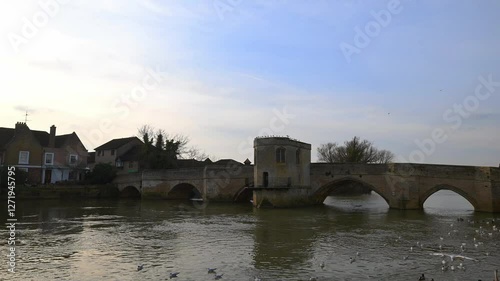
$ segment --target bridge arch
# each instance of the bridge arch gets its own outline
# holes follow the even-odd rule
[[[319,202],[324,202],[327,197],[334,191],[340,188],[347,183],[351,183],[353,182],[361,184],[381,196],[390,207],[389,200],[384,193],[383,189],[369,183],[357,177],[348,176],[346,177],[340,178],[327,183],[323,185],[315,192],[315,196]]]
[[[253,197],[253,190],[247,186],[244,186],[237,191],[233,198],[233,202],[246,202],[248,203]]]
[[[130,185],[127,186],[121,190],[119,196],[122,197],[132,198],[141,197],[141,195],[140,191],[137,187]]]
[[[202,198],[201,193],[195,186],[189,183],[179,183],[169,190],[166,195],[165,199],[176,200],[186,200],[196,198]]]
[[[423,206],[426,200],[435,193],[441,190],[449,190],[454,192],[458,194],[464,198],[466,200],[473,206],[475,210],[479,210],[479,204],[475,198],[474,198],[461,188],[452,185],[444,184],[440,184],[431,188],[425,192],[420,196],[420,206],[423,210]]]

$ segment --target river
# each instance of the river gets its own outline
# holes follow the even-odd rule
[[[386,202],[377,194],[349,197],[328,197],[323,206],[293,209],[255,209],[249,204],[231,204],[166,201],[116,200],[62,201],[17,201],[16,250],[16,274],[7,272],[8,243],[3,243],[0,251],[4,261],[0,280],[167,280],[170,272],[181,272],[175,281],[190,280],[214,280],[214,274],[207,273],[207,267],[216,267],[219,274],[224,274],[222,280],[252,280],[256,277],[266,280],[309,280],[310,276],[322,280],[385,280],[398,281],[417,280],[423,272],[429,280],[493,280],[493,269],[500,268],[500,232],[493,229],[494,222],[500,229],[500,214],[475,213],[472,206],[460,196],[450,191],[440,191],[429,198],[424,205],[424,210],[412,211],[390,210]],[[476,259],[462,261],[465,270],[458,269],[460,262],[447,260],[448,270],[442,271],[441,257],[430,254],[439,252],[459,254]],[[7,229],[1,228],[0,237],[6,241],[9,234]],[[144,270],[137,271],[138,264],[144,264]],[[465,251],[459,249],[464,242]]]

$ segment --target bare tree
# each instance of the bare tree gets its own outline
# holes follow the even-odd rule
[[[161,129],[155,130],[153,126],[149,125],[142,125],[138,130],[138,136],[143,140],[144,144],[142,155],[143,165],[148,168],[167,168],[176,167],[176,159],[195,159],[201,161],[207,159],[208,155],[195,146],[188,146],[189,141],[189,137],[181,134],[169,135],[165,130]]]
[[[394,153],[391,152],[387,150],[380,150],[379,153],[377,161],[374,163],[383,163],[383,164],[387,163],[391,163],[393,160],[395,156]]]
[[[208,154],[203,151],[201,151],[198,147],[194,146],[190,146],[192,147],[187,148],[181,156],[181,158],[186,159],[195,159],[199,161],[202,161],[208,158],[210,158]]]
[[[336,143],[329,143],[320,145],[317,150],[318,156],[318,160],[323,162],[334,163],[389,163],[394,158],[394,154],[392,152],[385,150],[379,150],[373,146],[372,142],[366,140],[362,140],[356,136],[351,140],[344,142],[344,145],[340,146]]]
[[[338,145],[335,143],[326,143],[317,148],[318,156],[318,160],[322,162],[326,162],[331,163],[335,162],[337,150]]]

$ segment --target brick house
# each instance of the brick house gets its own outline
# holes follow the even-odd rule
[[[17,122],[14,129],[0,127],[0,165],[12,165],[28,173],[28,181],[35,184],[44,183],[42,184],[53,183],[60,181],[77,181],[83,179],[87,168],[87,151],[79,138],[75,132],[68,134],[56,136],[56,128],[54,125],[50,127],[50,133],[43,131],[31,130],[26,123]]]
[[[119,173],[124,173],[137,172],[139,169],[139,162],[141,150],[143,146],[143,142],[137,137],[124,138],[114,139],[100,146],[95,148],[95,164],[102,163],[107,163],[117,167]]]

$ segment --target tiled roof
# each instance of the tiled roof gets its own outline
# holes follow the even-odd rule
[[[95,148],[96,152],[98,150],[106,150],[117,149],[126,144],[130,142],[135,140],[135,139],[140,141],[140,139],[136,137],[130,137],[126,138],[114,139],[100,146]]]
[[[234,164],[239,165],[243,165],[242,163],[232,159],[221,159],[215,162],[214,163],[214,164],[219,165],[226,165],[230,164],[230,163],[234,165]]]
[[[185,168],[202,167],[206,165],[207,164],[203,161],[199,161],[195,159],[177,159],[177,164],[178,168]]]
[[[4,147],[12,138],[14,136],[15,130],[14,128],[8,128],[0,127],[0,148]],[[40,145],[44,147],[48,147],[49,143],[50,134],[44,131],[30,130],[33,135]],[[60,135],[55,137],[55,147],[58,148],[63,146],[68,138],[73,134],[77,137],[75,132],[70,134]]]
[[[46,147],[48,146],[49,141],[49,137],[50,137],[49,133],[42,131],[37,131],[31,130],[32,133],[35,138],[37,139],[41,146]]]
[[[2,148],[10,141],[14,134],[14,129],[10,128],[8,128],[0,127],[0,149]]]
[[[10,128],[0,127],[0,148],[4,147],[7,143],[11,140],[15,133],[15,129],[14,128]],[[31,131],[33,135],[43,147],[48,145],[49,134],[47,132],[41,131],[31,130]]]

